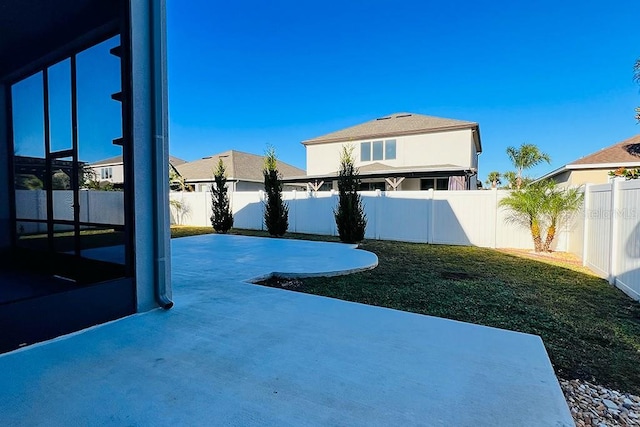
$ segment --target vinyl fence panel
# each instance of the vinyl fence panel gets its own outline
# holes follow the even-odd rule
[[[618,188],[616,209],[614,213],[615,219],[613,230],[615,234],[613,244],[613,273],[616,286],[635,299],[640,300],[640,181],[618,182]]]
[[[395,192],[386,192],[385,197],[381,197],[382,193],[378,194],[377,200],[381,205],[375,213],[375,238],[385,240],[395,240],[413,242],[430,242],[432,206],[433,191],[399,191]]]
[[[233,192],[230,197],[232,204],[232,211],[234,218],[234,227],[238,228],[260,230],[264,229],[263,216],[263,196],[262,192]],[[209,203],[208,217],[210,218],[211,214],[211,203]]]
[[[293,232],[324,235],[336,235],[337,231],[334,216],[334,210],[337,205],[338,193],[328,192],[319,192],[315,193],[299,191],[293,191],[291,192],[286,192],[282,195],[289,207],[289,230]]]
[[[612,211],[612,184],[603,184],[599,185],[588,186],[585,198],[586,203],[585,208],[585,217],[587,230],[585,243],[587,248],[584,261],[587,266],[603,278],[608,278],[610,270],[610,254]]]
[[[527,227],[507,222],[508,212],[498,206],[499,201],[508,195],[508,191],[401,191],[395,192],[365,191],[360,193],[367,218],[366,238],[428,243],[532,249],[532,241]],[[316,192],[292,191],[283,193],[283,198],[289,207],[289,231],[294,232],[325,235],[337,235],[334,212],[338,202],[338,192]],[[211,201],[209,192],[193,193],[172,193],[171,198],[183,206],[182,212],[171,206],[172,221],[176,224],[210,226]],[[235,192],[230,195],[235,228],[263,230],[264,192]],[[568,230],[559,233],[556,249],[566,250]]]

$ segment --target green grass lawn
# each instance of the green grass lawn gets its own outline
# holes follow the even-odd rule
[[[374,305],[540,335],[543,339],[557,375],[566,379],[579,378],[640,395],[640,305],[600,278],[566,267],[523,258],[484,248],[419,244],[385,241],[364,241],[361,247],[378,255],[380,265],[372,270],[339,277],[303,279],[298,291]],[[264,232],[233,231],[234,233],[264,236]],[[310,236],[290,234],[289,238],[306,238]],[[336,240],[320,236],[312,236],[317,240]]]

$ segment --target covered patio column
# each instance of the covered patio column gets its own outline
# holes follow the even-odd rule
[[[168,308],[172,305],[170,279],[170,227],[168,165],[168,112],[166,57],[166,5],[164,0],[148,0],[144,1],[130,1],[131,37],[131,74],[132,130],[134,193],[137,300],[139,312],[151,309],[158,305]]]

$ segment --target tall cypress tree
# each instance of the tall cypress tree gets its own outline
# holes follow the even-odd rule
[[[278,237],[282,236],[286,233],[288,226],[288,207],[282,199],[282,186],[281,177],[277,169],[277,159],[275,149],[271,147],[267,151],[265,156],[263,174],[266,197],[264,215],[264,220],[266,228],[270,235]]]
[[[214,174],[214,183],[209,187],[212,195],[212,211],[211,222],[215,231],[219,233],[227,233],[233,225],[233,216],[230,207],[229,199],[228,195],[226,171],[223,161],[220,158]]]
[[[343,146],[340,161],[340,168],[338,180],[339,199],[337,208],[334,210],[334,214],[339,235],[341,241],[348,243],[355,243],[363,240],[364,238],[367,222],[361,198],[358,192],[360,181],[358,177],[358,172],[354,165],[353,152],[354,146]]]

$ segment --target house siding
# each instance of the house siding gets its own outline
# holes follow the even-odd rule
[[[124,170],[123,163],[115,163],[111,164],[105,164],[91,167],[94,173],[95,179],[98,181],[107,181],[116,184],[120,184],[124,182]],[[110,179],[101,179],[101,172],[103,168],[111,168],[112,176]]]
[[[468,129],[396,137],[370,138],[347,142],[341,142],[306,145],[307,165],[307,175],[319,175],[334,172],[338,169],[341,150],[343,146],[354,145],[354,151],[355,165],[359,167],[378,162],[393,167],[424,167],[432,165],[454,165],[469,168],[477,168],[477,154],[472,130]],[[391,160],[371,161],[362,162],[360,156],[360,143],[364,142],[391,139],[396,139],[396,159]]]
[[[610,168],[605,169],[585,170],[575,170],[571,171],[568,181],[569,186],[576,186],[583,185],[587,183],[598,184],[603,184],[609,182],[609,178],[608,173],[614,169]]]
[[[560,173],[552,178],[558,186],[564,187],[567,186],[579,186],[587,184],[604,184],[609,182],[610,178],[608,173],[615,168],[606,168],[604,169],[594,169],[572,170],[567,170]]]

